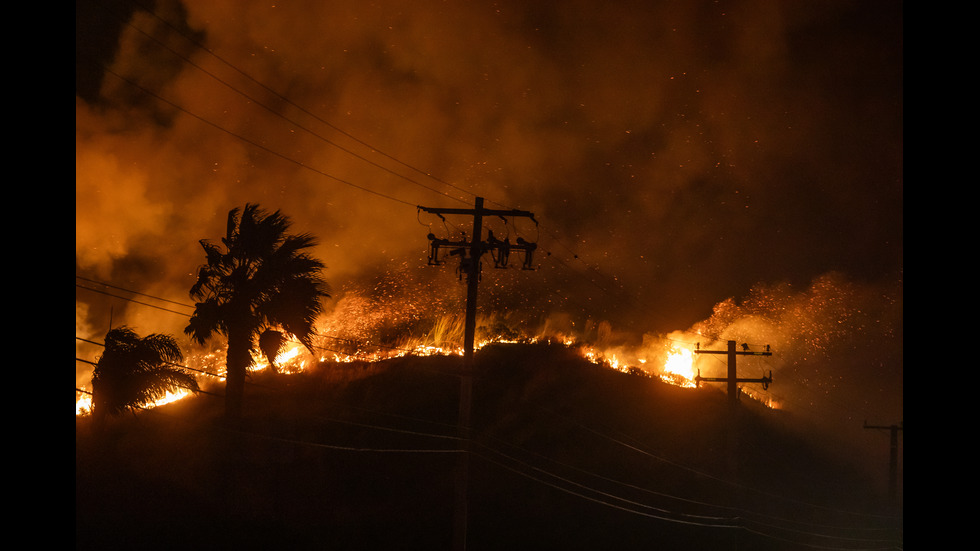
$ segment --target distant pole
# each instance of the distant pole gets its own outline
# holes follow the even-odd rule
[[[884,426],[869,425],[865,420],[864,429],[882,429],[890,431],[890,452],[889,475],[889,498],[891,505],[897,508],[898,454],[898,432],[903,430],[903,423]]]

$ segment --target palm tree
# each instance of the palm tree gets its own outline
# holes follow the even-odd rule
[[[114,415],[146,405],[182,388],[197,392],[198,386],[196,379],[177,365],[184,359],[174,338],[168,335],[154,334],[141,338],[133,330],[123,326],[109,331],[105,338],[105,352],[97,361],[92,378],[93,390],[93,418],[97,428],[102,428],[108,415]]]
[[[278,211],[268,214],[254,204],[246,204],[244,210],[232,209],[228,215],[226,236],[222,238],[223,248],[206,240],[200,240],[208,262],[199,269],[197,281],[190,290],[191,297],[198,301],[185,333],[202,345],[216,333],[224,334],[228,340],[226,367],[226,416],[231,420],[241,419],[246,374],[253,361],[252,353],[257,336],[263,331],[274,327],[294,336],[311,351],[315,322],[322,310],[321,298],[328,297],[326,284],[320,274],[325,265],[305,252],[317,243],[310,234],[288,235],[290,220]]]

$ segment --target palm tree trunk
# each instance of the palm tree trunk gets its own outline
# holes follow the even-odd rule
[[[228,346],[226,364],[226,419],[233,421],[241,420],[243,412],[244,390],[247,368],[252,364],[250,334],[248,330],[229,326],[228,335]]]

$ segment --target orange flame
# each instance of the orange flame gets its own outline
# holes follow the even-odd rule
[[[692,351],[685,348],[674,346],[671,349],[666,360],[661,378],[667,382],[681,386],[690,387],[696,386],[694,381],[695,377],[694,366],[694,355]]]
[[[311,354],[304,345],[295,340],[288,341],[285,348],[274,360],[279,372],[286,375],[301,373],[318,364],[341,364],[359,361],[372,363],[403,356],[464,355],[461,343],[463,330],[461,320],[454,317],[447,317],[436,321],[431,330],[422,336],[405,338],[395,345],[383,345],[371,342],[365,333],[371,333],[371,328],[359,326],[361,315],[344,315],[327,320],[328,330],[323,327],[317,332],[322,335],[337,334],[354,336],[349,338],[322,337],[324,346],[313,346],[322,351],[318,357]],[[476,350],[493,343],[547,342],[575,349],[590,362],[626,373],[658,377],[663,381],[674,385],[691,388],[695,387],[694,353],[689,349],[676,345],[667,350],[662,369],[648,363],[652,358],[664,358],[662,351],[649,356],[643,346],[635,350],[628,346],[603,348],[597,345],[579,343],[576,338],[567,334],[516,338],[510,330],[507,337],[482,335],[475,345]],[[190,357],[191,369],[204,373],[216,373],[217,380],[224,380],[224,355],[221,350]],[[80,398],[76,400],[76,416],[91,413],[91,396],[80,392]],[[179,400],[191,393],[183,392],[170,395],[145,407],[153,407]],[[269,367],[268,359],[257,356],[250,370],[259,372]]]

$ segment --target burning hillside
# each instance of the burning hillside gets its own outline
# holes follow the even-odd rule
[[[229,361],[227,325],[184,338],[199,303],[232,294],[188,294],[218,250],[200,246],[230,236],[229,210],[250,204],[288,215],[296,234],[317,238],[308,250],[333,288],[305,346],[292,336],[276,354],[252,351],[249,376],[294,381],[329,370],[345,381],[396,362],[452,361],[473,343],[467,283],[478,280],[475,348],[482,352],[494,343],[544,343],[629,384],[602,386],[611,393],[655,383],[689,397],[709,396],[734,359],[713,353],[735,342],[740,352],[771,350],[773,355],[738,359],[738,378],[771,377],[772,385],[742,384],[737,394],[807,424],[806,432],[865,447],[859,455],[871,458],[877,445],[861,422],[896,423],[903,418],[903,17],[901,3],[748,1],[626,2],[487,1],[455,2],[354,1],[265,3],[162,0],[152,3],[76,1],[76,422],[84,425],[92,376],[107,331],[123,325],[148,333],[178,336],[187,370],[216,395],[239,395],[249,348],[240,332]],[[484,199],[495,215],[459,217]],[[198,405],[178,393],[167,397],[169,409]],[[635,418],[648,419],[640,400]]]
[[[288,340],[272,362],[279,373],[286,375],[301,373],[309,369],[356,362],[371,363],[406,356],[463,355],[463,320],[458,316],[441,317],[419,335],[392,334],[388,315],[380,314],[373,319],[362,314],[365,300],[360,297],[346,297],[344,305],[320,324],[312,351],[294,339]],[[670,383],[688,387],[694,387],[694,359],[690,350],[679,345],[668,343],[666,352],[651,346],[630,347],[623,345],[607,348],[598,343],[581,341],[575,334],[547,330],[535,333],[526,333],[509,326],[498,317],[478,319],[476,350],[495,343],[546,343],[560,345],[575,351],[579,356],[601,366],[627,373],[658,377]],[[210,382],[224,380],[224,349],[188,356],[186,367]],[[255,350],[250,371],[255,373],[270,369],[270,360]],[[86,414],[90,406],[89,396],[83,393],[76,404],[76,414]],[[152,405],[162,405],[189,395],[189,393],[176,393]],[[660,367],[656,362],[664,358],[664,363]]]
[[[733,484],[726,449],[727,405],[721,392],[698,392],[596,366],[564,344],[486,345],[477,355],[477,367],[483,375],[474,389],[471,504],[473,541],[513,548],[523,542],[537,548],[572,540],[593,549],[601,543],[618,548],[655,541],[665,549],[682,549],[697,541],[710,549],[731,540],[733,527],[759,545],[785,545],[787,536],[810,545],[861,535],[881,541],[891,537],[878,519],[864,515],[878,500],[869,480],[825,450],[815,449],[757,408],[747,407],[739,471],[741,484]],[[210,422],[220,416],[220,402],[207,395],[169,406],[136,422],[122,417],[113,426],[112,446],[97,447],[87,431],[78,432],[77,494],[79,548],[114,542],[161,522],[181,526],[180,534],[168,531],[146,545],[166,547],[182,536],[198,542],[303,548],[325,542],[354,547],[445,548],[450,530],[458,382],[454,375],[458,362],[448,356],[396,357],[376,363],[377,367],[340,383],[334,367],[307,371],[287,385],[277,385],[267,372],[256,373],[244,433],[227,434]],[[732,488],[745,491],[733,508]],[[812,529],[789,531],[805,522]]]
[[[776,382],[769,390],[756,385],[742,385],[745,395],[771,407],[787,407],[799,412],[807,411],[800,394],[810,389],[821,391],[830,384],[839,392],[858,391],[868,382],[831,367],[831,361],[849,363],[858,359],[840,357],[862,346],[871,347],[859,355],[862,359],[871,351],[882,355],[872,360],[884,364],[901,359],[901,333],[894,333],[892,319],[901,314],[900,296],[874,287],[863,287],[830,274],[799,293],[788,286],[760,286],[740,303],[728,299],[716,305],[714,315],[686,331],[660,334],[616,331],[609,322],[577,322],[569,315],[555,315],[536,320],[513,309],[478,317],[476,329],[476,349],[495,342],[544,342],[565,345],[592,362],[625,372],[653,377],[678,386],[694,387],[697,375],[722,377],[726,375],[725,358],[699,356],[695,350],[724,350],[728,339],[758,350],[768,345],[775,351],[772,357],[742,362],[739,373],[754,377],[773,371]],[[370,288],[344,288],[319,321],[312,351],[291,339],[274,362],[283,373],[296,373],[320,364],[379,361],[400,356],[462,355],[464,326],[460,300],[449,293],[433,294],[431,288],[383,280]],[[202,383],[224,376],[224,347],[219,341],[212,351],[189,346],[186,366],[202,376]],[[256,351],[252,370],[267,369],[268,360]],[[82,393],[75,412],[85,412],[87,396]],[[886,379],[873,381],[886,394]],[[458,282],[452,290],[462,293]],[[878,399],[873,394],[863,399]]]
[[[902,149],[902,10],[861,3],[810,4],[697,2],[591,6],[558,2],[474,2],[456,5],[351,2],[229,5],[191,0],[158,2],[153,7],[76,3],[76,276],[172,301],[153,309],[87,289],[76,291],[77,388],[87,388],[103,334],[121,323],[146,332],[181,335],[194,306],[186,300],[202,257],[199,240],[224,235],[227,210],[251,201],[290,214],[298,231],[321,239],[314,253],[328,268],[325,278],[339,289],[319,325],[317,346],[287,362],[290,371],[325,361],[369,360],[405,353],[455,353],[464,298],[453,264],[429,270],[426,246],[474,238],[470,224],[433,209],[473,206],[473,197],[535,215],[486,218],[484,230],[512,243],[535,243],[534,271],[484,267],[480,288],[481,340],[549,339],[574,345],[595,362],[688,385],[692,375],[724,376],[723,360],[685,356],[696,349],[722,349],[728,341],[775,350],[773,358],[740,364],[748,378],[772,372],[775,383],[766,391],[745,385],[760,401],[831,423],[842,434],[867,419],[891,423],[902,417],[903,154]],[[220,377],[224,342],[183,349],[193,367]]]

